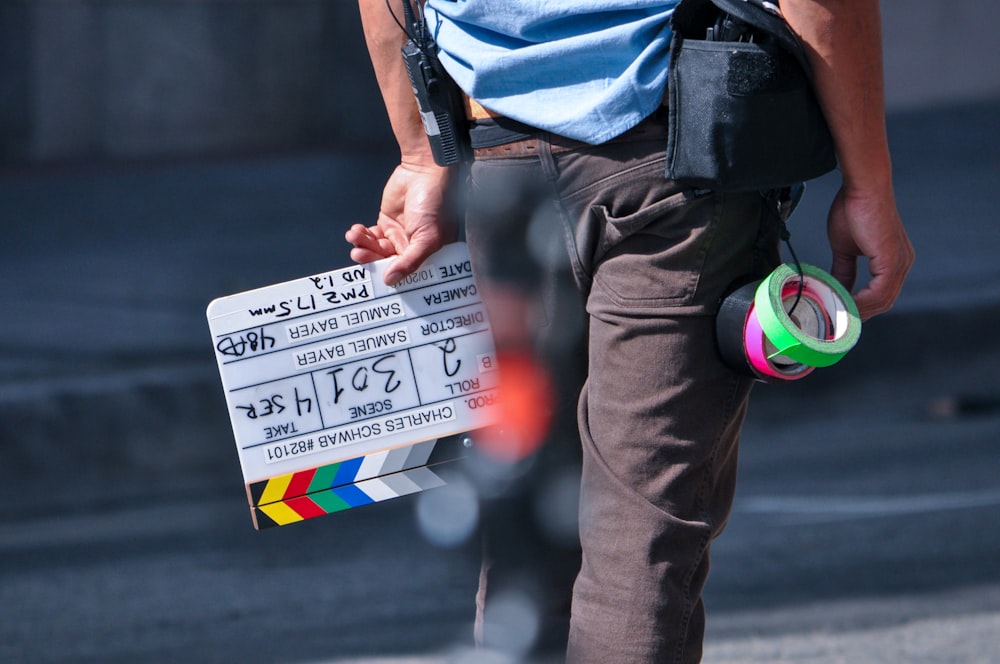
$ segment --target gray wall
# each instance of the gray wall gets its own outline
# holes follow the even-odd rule
[[[344,145],[358,147],[388,143],[387,124],[364,48],[355,0],[0,0],[0,163],[39,162],[70,159],[137,158]],[[1000,5],[992,0],[883,0],[889,108],[898,109],[1000,96],[995,29]]]
[[[364,48],[356,1],[345,0],[0,0],[0,161],[38,161],[74,158],[141,157],[314,146],[332,143],[362,143],[373,135],[385,140],[387,124]]]
[[[1000,39],[997,34],[1000,23],[1000,3],[995,0],[882,0],[887,104],[891,112],[931,106],[940,106],[1000,98]]]

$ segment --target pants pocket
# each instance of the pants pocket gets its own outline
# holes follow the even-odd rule
[[[603,253],[596,263],[590,311],[594,314],[602,307],[665,315],[710,315],[716,312],[721,299],[736,280],[754,273],[762,219],[763,199],[757,192],[729,194],[699,190],[687,190],[673,193],[632,213],[615,215],[601,206],[592,209],[592,214],[600,216],[599,224],[604,224]]]
[[[622,214],[603,205],[591,208],[597,227],[603,227],[601,250],[595,261],[594,286],[619,307],[653,308],[690,306],[695,303],[701,274],[712,245],[717,225],[714,221],[718,216],[719,198],[709,193],[675,192],[662,199],[648,204],[636,211]]]

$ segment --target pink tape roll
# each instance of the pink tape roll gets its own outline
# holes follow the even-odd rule
[[[768,345],[755,310],[751,305],[744,331],[744,345],[748,362],[753,370],[763,379],[769,379],[788,381],[801,379],[813,371],[814,367],[796,363],[781,367],[768,358]]]

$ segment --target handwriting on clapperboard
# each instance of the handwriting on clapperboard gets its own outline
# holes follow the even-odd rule
[[[365,392],[370,388],[370,378],[380,381],[384,395],[388,395],[396,391],[403,383],[397,378],[398,360],[394,353],[377,359],[370,366],[366,364],[356,367],[350,376],[348,383],[353,390],[360,393]],[[346,389],[341,383],[341,375],[344,371],[344,367],[338,367],[326,373],[333,379],[334,404],[338,404]]]
[[[281,319],[296,314],[301,314],[316,311],[329,305],[339,305],[367,299],[371,296],[369,281],[370,277],[368,270],[362,266],[324,275],[309,277],[308,280],[319,293],[307,293],[249,309],[248,313],[253,317],[270,316]]]
[[[251,403],[243,405],[236,404],[235,409],[243,411],[247,419],[256,419],[281,414],[289,407],[286,403],[286,395],[279,393],[275,393],[268,396],[262,397]],[[294,388],[293,401],[298,417],[312,412],[313,399],[309,397],[301,395],[298,388]]]
[[[270,349],[275,346],[275,338],[267,334],[264,327],[260,328],[237,334],[224,336],[216,344],[217,351],[224,356],[241,357],[249,352],[253,353]]]
[[[443,370],[446,376],[450,378],[456,375],[461,367],[461,358],[454,358],[452,363],[453,369],[449,367],[449,357],[455,353],[457,349],[457,345],[454,338],[449,338],[442,343],[434,344],[438,349],[442,351]]]

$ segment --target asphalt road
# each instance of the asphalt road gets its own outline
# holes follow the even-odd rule
[[[984,663],[1000,661],[997,637],[1000,618],[1000,534],[995,525],[1000,514],[1000,385],[995,379],[1000,357],[995,351],[954,362],[934,361],[830,389],[763,395],[744,435],[740,494],[730,526],[715,546],[715,566],[706,596],[710,614],[706,662],[927,662]],[[789,427],[783,420],[790,411],[805,417]]]
[[[1000,355],[993,351],[956,366],[928,366],[842,385],[760,386],[743,442],[741,490],[731,523],[714,548],[714,566],[706,597],[710,618],[705,662],[996,662],[996,631],[1000,624],[1000,461],[1000,392],[995,381]],[[474,551],[436,548],[423,537],[414,516],[415,498],[406,498],[268,531],[252,531],[237,476],[194,483],[183,492],[108,487],[103,500],[76,507],[66,503],[19,517],[8,512],[0,523],[0,660],[7,662],[255,662],[368,661],[371,657],[443,662],[448,651],[468,645],[476,568]]]

